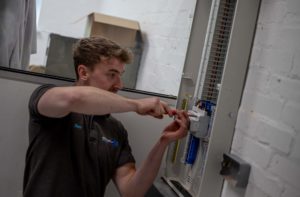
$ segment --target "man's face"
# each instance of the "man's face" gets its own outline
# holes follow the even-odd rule
[[[115,58],[111,58],[95,65],[93,70],[88,69],[89,75],[87,82],[87,86],[88,85],[102,89],[115,93],[120,89],[124,86],[123,85],[121,79],[122,74],[125,72],[125,65],[117,59]]]

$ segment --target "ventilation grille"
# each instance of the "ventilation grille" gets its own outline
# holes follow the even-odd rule
[[[218,95],[218,89],[217,87],[221,82],[226,55],[229,41],[234,14],[235,10],[236,0],[221,0],[220,3],[216,21],[215,28],[212,41],[210,47],[210,51],[204,83],[202,91],[202,99],[210,101],[216,103]]]

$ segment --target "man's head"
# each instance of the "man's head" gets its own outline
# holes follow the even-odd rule
[[[125,69],[125,64],[131,63],[132,57],[132,53],[127,49],[123,48],[116,43],[112,41],[102,37],[92,37],[90,38],[85,38],[80,40],[75,44],[73,52],[73,57],[76,75],[78,84],[84,85],[88,85],[96,87],[113,92],[117,92],[122,87],[121,76]]]

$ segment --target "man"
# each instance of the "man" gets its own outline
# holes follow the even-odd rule
[[[24,197],[55,197],[59,196],[78,197],[100,197],[104,195],[106,186],[112,178],[121,196],[128,197],[143,196],[151,185],[157,175],[164,152],[169,143],[185,136],[187,132],[188,117],[185,112],[170,109],[167,104],[156,98],[149,98],[136,100],[125,98],[115,94],[122,87],[121,76],[124,71],[124,64],[130,62],[131,54],[112,41],[98,37],[81,39],[74,48],[74,58],[77,80],[74,87],[56,87],[52,85],[45,85],[36,89],[30,98],[29,107],[30,112],[29,135],[30,143],[26,157],[26,165],[24,179]],[[150,115],[157,118],[163,118],[163,114],[176,115],[176,120],[166,127],[157,143],[153,147],[148,156],[140,168],[136,169],[127,138],[127,133],[122,124],[112,117],[109,113],[129,112],[133,111],[141,115]]]

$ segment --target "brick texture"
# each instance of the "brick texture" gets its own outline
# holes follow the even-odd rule
[[[250,61],[249,70],[236,125],[236,129],[231,151],[252,165],[248,186],[244,193],[236,196],[256,197],[260,196],[265,197],[300,197],[300,186],[299,182],[300,176],[300,38],[300,0],[262,0],[252,55]],[[237,188],[228,187],[225,183],[223,191],[222,197],[229,197]]]

